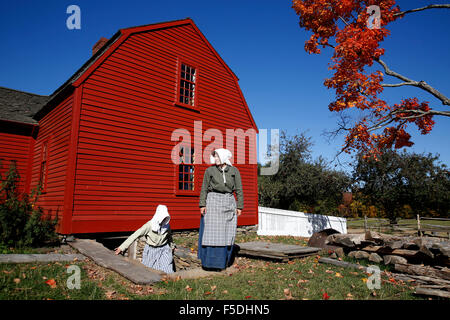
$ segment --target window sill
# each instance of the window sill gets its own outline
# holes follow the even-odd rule
[[[181,102],[178,102],[174,103],[174,106],[178,107],[192,111],[199,113],[200,113],[200,110],[193,106],[187,104],[179,103]]]

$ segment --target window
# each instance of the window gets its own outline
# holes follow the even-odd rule
[[[41,161],[39,179],[39,184],[41,187],[41,191],[42,193],[46,192],[47,181],[48,171],[48,140],[44,142],[43,142],[42,146],[41,155]]]
[[[177,191],[194,191],[195,187],[194,179],[195,175],[194,156],[194,148],[187,146],[182,146],[179,153],[180,159],[180,164],[178,164],[178,168]]]
[[[186,105],[193,106],[195,105],[195,100],[196,78],[196,68],[189,66],[183,63],[182,62],[180,72],[179,91],[179,95],[178,102]]]

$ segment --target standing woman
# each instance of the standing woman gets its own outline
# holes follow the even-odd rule
[[[241,214],[244,205],[243,190],[241,178],[239,170],[231,164],[230,159],[232,155],[230,151],[226,149],[221,148],[213,151],[210,157],[211,163],[216,164],[206,169],[201,190],[199,204],[201,214],[199,234],[198,253],[198,257],[202,263],[202,267],[206,269],[226,269],[231,261],[236,232],[237,218]],[[236,191],[237,199],[237,203],[232,193]]]

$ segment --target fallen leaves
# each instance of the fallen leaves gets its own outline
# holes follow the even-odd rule
[[[193,290],[188,284],[185,288],[186,291],[191,292]]]
[[[299,279],[297,283],[297,286],[300,286],[300,284],[309,282],[309,280]]]
[[[326,293],[328,292],[324,292],[322,296],[323,301],[324,300],[327,300],[331,297]]]
[[[343,278],[342,274],[338,272],[336,272],[335,277],[342,278]]]
[[[21,280],[20,278],[15,278],[13,281],[17,284],[19,284]]]
[[[105,293],[106,298],[111,300],[112,299],[113,299],[116,294],[116,291],[114,290],[107,290]]]
[[[284,293],[286,300],[291,300],[293,299],[290,289],[286,288],[287,289],[284,289],[283,293]]]
[[[55,289],[57,287],[55,279],[51,278],[53,279],[50,279],[44,282],[48,285],[53,289]]]

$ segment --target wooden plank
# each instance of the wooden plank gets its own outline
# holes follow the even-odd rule
[[[256,241],[238,244],[239,248],[238,255],[275,259],[285,262],[291,259],[301,258],[312,255],[317,254],[322,248],[307,247],[295,245],[290,245],[278,243],[271,243]]]
[[[113,251],[106,248],[101,244],[93,240],[85,239],[78,239],[73,242],[69,242],[69,245],[78,250],[82,254],[90,258],[97,264],[101,266],[112,270],[120,274],[134,283],[143,285],[150,284],[160,281],[162,276],[166,273],[149,268],[141,264],[134,263],[119,255],[115,255]]]
[[[252,241],[254,242],[250,242],[242,243],[238,244],[241,250],[269,253],[275,255],[287,255],[285,256],[294,255],[300,255],[319,252],[321,248],[310,247],[306,247],[297,245],[290,245],[278,243],[269,243],[257,241]]]
[[[80,254],[65,254],[52,253],[48,254],[0,254],[0,263],[25,263],[48,262],[57,262],[57,261],[61,262],[81,260],[85,259],[85,256]]]
[[[447,298],[450,298],[450,292],[441,290],[431,289],[421,287],[417,287],[415,291],[415,294],[422,295],[435,296]]]

